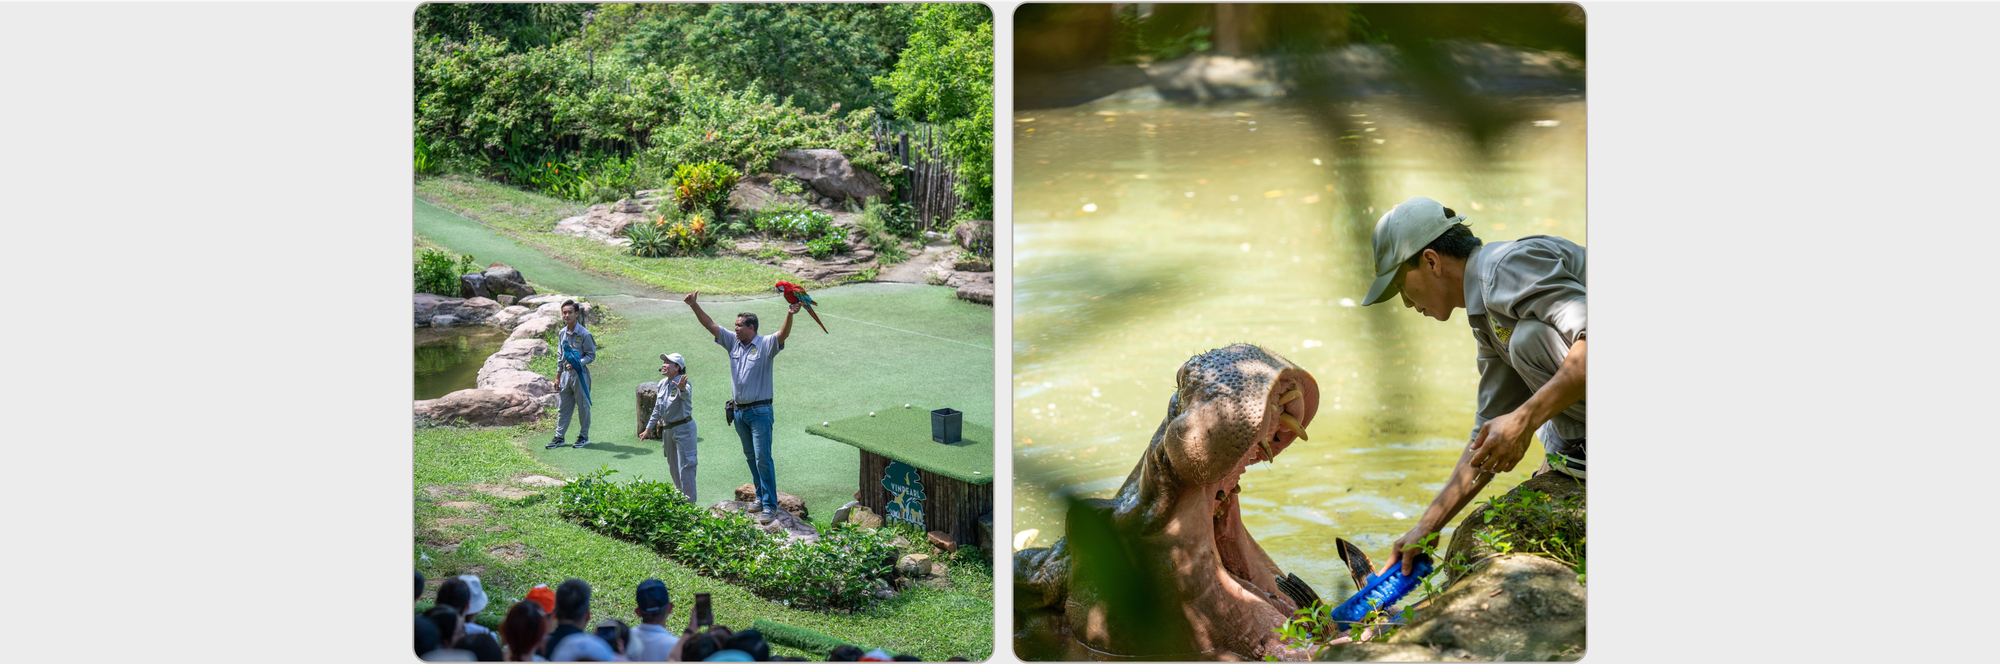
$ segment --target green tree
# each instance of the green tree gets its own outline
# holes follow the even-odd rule
[[[734,88],[755,87],[810,111],[824,111],[837,102],[847,109],[887,107],[887,96],[872,87],[871,78],[887,71],[894,63],[893,37],[901,32],[899,20],[912,12],[908,5],[784,4],[675,5],[658,10],[637,22],[624,36],[619,49],[626,59],[670,68],[686,63]]]
[[[875,79],[876,86],[894,95],[896,112],[903,117],[945,126],[947,135],[946,153],[958,162],[959,192],[978,218],[992,217],[993,93],[993,26],[991,14],[983,4],[926,4],[919,9],[907,49],[901,55],[892,73]]]
[[[420,41],[435,37],[450,42],[466,42],[478,34],[504,39],[512,50],[521,51],[534,47],[550,45],[579,34],[584,25],[584,14],[594,8],[593,4],[529,3],[497,3],[463,4],[429,3],[418,6],[415,14],[415,28]]]

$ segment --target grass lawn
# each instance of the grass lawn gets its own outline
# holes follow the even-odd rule
[[[936,661],[955,655],[980,660],[992,653],[994,584],[990,564],[965,552],[956,555],[931,550],[921,537],[911,538],[920,552],[929,553],[949,567],[952,589],[914,589],[862,612],[846,614],[794,610],[753,595],[731,584],[703,576],[642,546],[609,538],[560,519],[552,499],[560,489],[530,486],[518,480],[527,475],[563,476],[561,472],[537,461],[523,446],[538,450],[548,431],[546,424],[503,428],[440,427],[416,429],[413,495],[415,510],[415,565],[430,586],[418,608],[427,608],[439,582],[451,574],[478,573],[491,602],[477,622],[497,629],[508,608],[538,582],[554,587],[567,578],[582,578],[593,586],[593,619],[618,618],[635,623],[633,591],[644,578],[659,578],[667,584],[677,606],[669,628],[683,625],[695,592],[711,592],[717,622],[735,629],[748,628],[756,618],[815,630],[866,647],[882,647]],[[773,654],[807,656],[801,651],[774,645]]]
[[[452,220],[425,210],[425,203],[465,219],[474,220],[514,241],[522,249],[534,252],[590,273],[614,276],[656,289],[655,295],[696,290],[720,294],[766,293],[777,280],[802,281],[785,270],[736,257],[645,258],[628,255],[622,249],[595,240],[558,234],[552,231],[558,220],[583,213],[587,206],[480,179],[462,176],[440,176],[417,181],[417,233],[452,247],[456,244],[441,235],[453,235]],[[549,270],[534,270],[506,258],[515,252],[490,250],[470,251],[480,263],[505,262],[521,270],[533,281]],[[577,294],[612,291],[581,290],[550,285]]]

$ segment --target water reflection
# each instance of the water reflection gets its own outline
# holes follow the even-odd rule
[[[496,328],[481,326],[438,330],[425,328],[416,330],[415,347],[415,400],[439,398],[453,391],[475,387],[477,374],[487,357],[499,349],[506,339],[507,333]]]
[[[1256,343],[1312,371],[1323,393],[1309,442],[1298,443],[1273,463],[1256,465],[1243,477],[1245,523],[1276,561],[1335,598],[1353,590],[1331,540],[1345,536],[1379,561],[1434,495],[1470,432],[1477,377],[1473,343],[1461,313],[1444,324],[1392,306],[1357,307],[1371,277],[1368,231],[1384,209],[1414,195],[1433,197],[1469,215],[1476,234],[1490,242],[1546,232],[1584,242],[1582,99],[1540,99],[1529,119],[1483,147],[1421,118],[1436,117],[1389,96],[1309,106],[1295,101],[1242,101],[1193,106],[1090,106],[1015,113],[1015,425],[1017,530],[1041,529],[1040,546],[1062,534],[1062,489],[1103,497],[1125,480],[1163,416],[1177,366],[1194,354],[1236,342]],[[1489,495],[1510,488],[1527,476],[1524,470],[1495,481]],[[1326,114],[1342,116],[1350,133],[1324,132]]]

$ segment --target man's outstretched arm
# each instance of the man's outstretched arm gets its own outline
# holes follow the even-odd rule
[[[1518,408],[1486,423],[1472,442],[1470,449],[1475,451],[1470,460],[1471,466],[1493,472],[1511,471],[1525,455],[1533,432],[1563,410],[1583,399],[1585,395],[1586,355],[1586,339],[1578,339],[1570,348],[1558,372],[1539,390]]]
[[[683,301],[690,306],[697,317],[697,321],[700,326],[719,340],[722,332],[718,330],[713,320],[709,317],[698,303],[697,299],[698,291],[690,292]]]
[[[782,327],[775,339],[779,346],[783,346],[785,342],[788,338],[792,328],[794,316],[802,307],[802,303],[795,302],[790,305]]]

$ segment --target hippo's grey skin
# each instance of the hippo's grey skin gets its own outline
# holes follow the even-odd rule
[[[1025,652],[1044,640],[1072,647],[1054,657],[1105,659],[1307,659],[1306,651],[1284,647],[1275,631],[1298,606],[1277,581],[1286,575],[1243,528],[1238,500],[1239,479],[1249,464],[1272,459],[1299,438],[1316,413],[1320,396],[1313,376],[1284,359],[1255,345],[1239,344],[1197,355],[1181,367],[1166,416],[1137,466],[1113,498],[1084,501],[1086,508],[1109,520],[1111,537],[1137,562],[1137,572],[1110,570],[1075,551],[1082,539],[1074,516],[1066,526],[1067,536],[1052,547],[1021,550],[1015,557],[1017,646]],[[1153,601],[1136,610],[1112,606],[1139,584]],[[1109,588],[1106,576],[1123,578],[1127,586]]]

